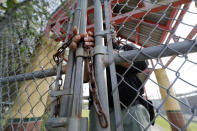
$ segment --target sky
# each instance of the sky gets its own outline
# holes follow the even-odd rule
[[[178,69],[180,74],[180,78],[182,79],[179,79],[174,83],[173,88],[175,94],[182,94],[194,91],[197,91],[197,76],[196,78],[197,70],[197,65],[196,67],[197,61],[197,53],[193,53],[188,55],[188,60],[193,61],[191,62],[187,61],[184,56],[176,57],[174,60],[169,66],[169,69],[166,69],[167,74],[170,81],[172,83],[175,81],[176,77],[176,72]],[[195,26],[197,23],[197,9],[194,2],[193,1],[189,9],[189,10],[185,15],[182,22],[178,27],[175,33],[176,35],[181,37],[186,38],[188,34],[189,34],[193,27],[189,26],[190,25]],[[149,80],[146,84],[146,89],[148,97],[148,98],[153,99],[155,99],[160,98],[159,87],[155,84]],[[156,82],[157,82],[154,73],[152,73],[151,77],[149,78]],[[162,60],[164,64],[168,61],[170,57],[165,57],[167,58],[162,58]],[[195,86],[190,85],[183,81],[184,80],[194,85]],[[158,65],[157,64],[156,69],[160,68],[162,67]],[[152,68],[151,64],[149,64],[149,67]],[[171,40],[170,43],[173,43],[173,40]],[[179,71],[180,66],[181,67],[181,68]],[[193,40],[195,38],[194,36]],[[182,41],[184,40],[179,40]],[[182,66],[183,63],[183,68]]]

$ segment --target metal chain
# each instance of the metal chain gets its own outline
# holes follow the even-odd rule
[[[72,38],[75,36],[72,36],[70,40],[69,40],[61,46],[53,56],[53,58],[56,64],[59,65],[59,63],[63,62],[59,60],[61,59],[59,58],[63,57],[63,54],[65,50],[69,45],[70,47],[70,45],[72,41]]]
[[[56,65],[60,65],[58,64],[60,63],[64,60],[63,58],[60,62],[60,58],[63,57],[65,49],[70,46],[70,45],[72,41],[72,38],[75,36],[73,36],[69,39],[71,40],[69,40],[62,45],[53,56],[54,62],[55,60]],[[58,87],[61,87],[63,82],[62,77],[60,74],[59,78],[56,78],[59,80],[59,84]]]
[[[93,59],[93,56],[91,54],[91,46],[90,48],[86,48],[88,58],[87,56],[86,61],[88,70],[89,80],[89,86],[92,96],[93,100],[93,104],[95,108],[96,113],[98,116],[99,122],[102,128],[106,128],[108,127],[108,123],[107,118],[104,112],[103,113],[103,108],[99,99],[98,95],[98,91],[97,86],[94,75]],[[94,85],[94,87],[91,86]]]
[[[74,36],[73,36],[69,39],[71,40],[69,40],[62,45],[53,56],[54,62],[55,60],[56,65],[60,65],[58,64],[61,63],[64,59],[64,58],[61,60],[60,61],[61,57],[63,57],[65,49],[70,46],[71,43]],[[62,77],[60,74],[59,78],[56,78],[59,80],[59,84],[58,87],[61,87],[63,82]]]

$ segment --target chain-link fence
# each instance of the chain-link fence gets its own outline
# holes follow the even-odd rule
[[[6,0],[0,3],[0,96],[0,124],[1,130],[65,130],[98,131],[103,130],[107,131],[150,130],[155,131],[162,130],[186,130],[190,131],[197,130],[197,104],[196,99],[197,85],[195,76],[197,71],[196,63],[197,41],[196,37],[197,29],[197,11],[196,2],[191,0],[88,0],[67,0],[63,1],[59,0],[32,0],[16,1]],[[83,46],[83,40],[80,41],[77,49],[70,48],[66,48],[71,42],[73,34],[72,33],[74,25],[78,27],[80,34],[89,31],[94,32],[95,45],[94,48],[87,48]],[[87,74],[89,79],[85,79]]]
[[[38,130],[45,129],[44,122],[47,118],[49,113],[49,107],[51,100],[49,97],[49,93],[54,87],[54,83],[56,72],[56,67],[55,63],[53,59],[53,55],[56,51],[58,47],[61,43],[57,42],[53,39],[55,33],[49,36],[45,31],[49,24],[57,21],[47,21],[52,18],[53,18],[59,6],[63,5],[72,6],[72,2],[69,3],[67,2],[44,0],[26,0],[21,2],[13,1],[8,0],[1,3],[1,14],[0,18],[1,23],[0,26],[1,30],[0,41],[0,50],[1,58],[0,62],[1,67],[0,106],[0,120],[1,130]],[[70,10],[65,8],[63,16],[58,16],[61,18],[65,17],[67,14],[69,18]]]

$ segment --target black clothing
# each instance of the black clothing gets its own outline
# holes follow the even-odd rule
[[[134,104],[139,104],[140,102],[140,97],[136,97],[138,93],[142,96],[142,95],[144,92],[143,87],[140,86],[142,85],[142,83],[137,76],[137,73],[146,69],[148,65],[147,64],[145,61],[137,61],[133,63],[133,66],[128,69],[120,65],[116,65],[117,80],[119,85],[118,87],[120,100],[124,105],[128,107],[132,102],[134,100],[135,100]],[[107,81],[108,89],[109,105],[112,109],[113,107],[113,99],[112,94],[111,79],[110,72],[108,68],[107,69]],[[130,45],[118,46],[116,45],[115,49],[120,50],[126,51],[130,50],[137,49],[136,47]],[[137,90],[141,87],[141,88],[139,91]],[[123,74],[126,72],[126,73],[124,76]],[[120,80],[124,79],[123,80],[123,81]],[[121,83],[118,82],[122,81],[121,82]],[[137,70],[138,69],[140,70]]]
[[[142,83],[137,76],[137,73],[146,69],[148,65],[147,62],[143,61],[137,61],[132,64],[135,66],[130,67],[128,71],[126,72],[126,70],[128,69],[120,65],[116,65],[117,80],[119,85],[119,87],[118,85],[120,101],[126,106],[129,106],[138,94],[138,92],[141,97],[144,92],[143,88],[142,87],[139,91],[137,90],[141,87]],[[111,78],[109,68],[107,68],[107,79],[108,93],[109,107],[114,109],[113,104],[112,90],[111,83]],[[114,49],[119,50],[127,51],[129,50],[138,49],[134,46],[128,45],[120,46],[114,44]],[[89,104],[90,106],[94,103],[92,103],[92,97],[90,92],[90,99]],[[134,104],[138,104],[140,103],[139,96],[134,103]],[[123,80],[120,84],[121,79],[123,79]],[[127,74],[123,75],[125,72]],[[140,70],[137,70],[138,69]]]

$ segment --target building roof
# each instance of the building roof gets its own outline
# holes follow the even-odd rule
[[[118,36],[123,38],[138,45],[144,45],[144,47],[154,46],[158,45],[162,43],[166,37],[168,32],[172,32],[172,27],[173,21],[178,21],[175,19],[180,9],[181,5],[192,1],[190,0],[175,0],[174,2],[162,0],[157,0],[157,3],[153,0],[147,0],[144,2],[139,3],[139,0],[129,0],[131,1],[123,0],[112,0],[112,11],[113,9],[112,17],[111,21],[115,27]],[[93,30],[93,11],[94,9],[93,4],[93,0],[89,0],[88,3],[88,25],[87,29],[89,30]]]

